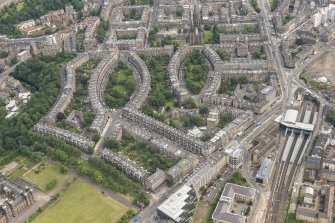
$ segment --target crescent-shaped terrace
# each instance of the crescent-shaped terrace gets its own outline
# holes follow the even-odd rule
[[[109,118],[109,111],[103,103],[103,94],[108,75],[112,72],[113,66],[117,63],[119,55],[118,51],[114,50],[108,56],[104,57],[93,72],[90,79],[89,84],[89,96],[91,103],[92,108],[95,114],[95,117],[90,129],[99,133],[103,133],[102,132]]]
[[[127,103],[125,107],[131,109],[136,110],[140,109],[146,100],[148,96],[151,89],[150,83],[151,84],[150,74],[148,69],[144,62],[136,53],[132,52],[131,52],[127,59],[129,63],[133,68],[134,73],[137,81],[137,88],[133,93],[131,97],[129,102]]]

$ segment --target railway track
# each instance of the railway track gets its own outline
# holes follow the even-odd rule
[[[274,175],[274,181],[272,186],[271,184],[271,194],[269,202],[270,209],[269,210],[266,217],[266,222],[280,223],[284,222],[285,210],[286,210],[287,198],[289,194],[290,188],[294,179],[295,174],[301,163],[303,157],[306,150],[311,137],[311,135],[304,132],[293,132],[286,138],[285,146],[280,155]],[[311,124],[315,122],[315,118],[314,118],[317,108],[314,104],[307,103],[303,103],[301,110],[300,108],[301,116],[299,117],[299,121]]]

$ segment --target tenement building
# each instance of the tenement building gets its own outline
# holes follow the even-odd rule
[[[29,187],[23,188],[11,181],[5,178],[3,174],[0,171],[0,223],[7,223],[12,222],[12,219],[20,214],[23,210],[32,205],[35,201],[32,188]]]

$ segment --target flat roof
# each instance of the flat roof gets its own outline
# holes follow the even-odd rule
[[[242,223],[246,222],[246,217],[242,215],[231,213],[229,211],[230,207],[234,200],[235,194],[238,194],[243,195],[247,197],[254,198],[256,194],[256,189],[229,183],[227,183],[224,188],[224,190],[221,195],[220,199],[213,213],[212,218],[212,219],[231,223]]]
[[[299,122],[297,122],[294,124],[285,122],[281,122],[281,124],[287,127],[292,128],[303,130],[309,131],[313,131],[314,130],[314,126],[316,125]]]
[[[186,185],[184,185],[180,188],[174,193],[166,200],[160,205],[156,208],[160,211],[171,218],[172,219],[176,221],[183,212],[184,212],[183,207],[187,204],[186,200],[190,197],[189,193],[192,189],[192,188]]]
[[[196,185],[197,183],[201,181],[206,177],[212,172],[213,164],[209,163],[204,166],[195,174],[188,180],[187,185],[192,186],[192,185]]]
[[[273,169],[273,161],[269,159],[267,159],[267,158],[263,160],[260,168],[257,173],[256,178],[261,179],[265,179],[269,177],[270,177]]]
[[[285,113],[283,120],[283,122],[291,124],[295,124],[297,119],[298,114],[298,110],[292,109],[288,109]]]
[[[261,91],[261,94],[264,94],[265,95],[269,93],[274,90],[274,87],[272,86],[268,86],[264,87]]]

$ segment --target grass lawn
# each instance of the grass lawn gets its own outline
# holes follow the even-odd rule
[[[15,158],[15,162],[19,163],[20,167],[12,173],[9,177],[10,180],[14,180],[19,177],[20,177],[37,163],[27,158],[19,156],[20,157]]]
[[[186,40],[174,40],[174,42],[179,46],[177,47],[182,46],[186,44]]]
[[[16,5],[16,9],[17,11],[21,11],[24,7],[24,2],[21,2]]]
[[[41,164],[36,170],[32,171],[25,176],[25,179],[30,182],[36,185],[42,190],[46,192],[47,192],[53,189],[63,183],[69,176],[67,173],[61,173],[61,166],[57,165],[52,165],[47,163],[45,164]],[[49,183],[53,181],[55,183]]]
[[[213,32],[211,31],[205,31],[203,37],[203,41],[205,44],[210,43],[210,41],[214,40],[213,39]]]
[[[210,205],[206,202],[202,200],[200,200],[197,204],[197,205],[194,212],[193,219],[193,223],[207,223],[208,216],[210,208]]]
[[[101,192],[80,180],[77,180],[60,192],[58,200],[51,204],[38,216],[31,222],[36,223],[58,223],[62,222],[71,223],[115,223],[127,212],[128,208],[109,197],[105,197]]]

